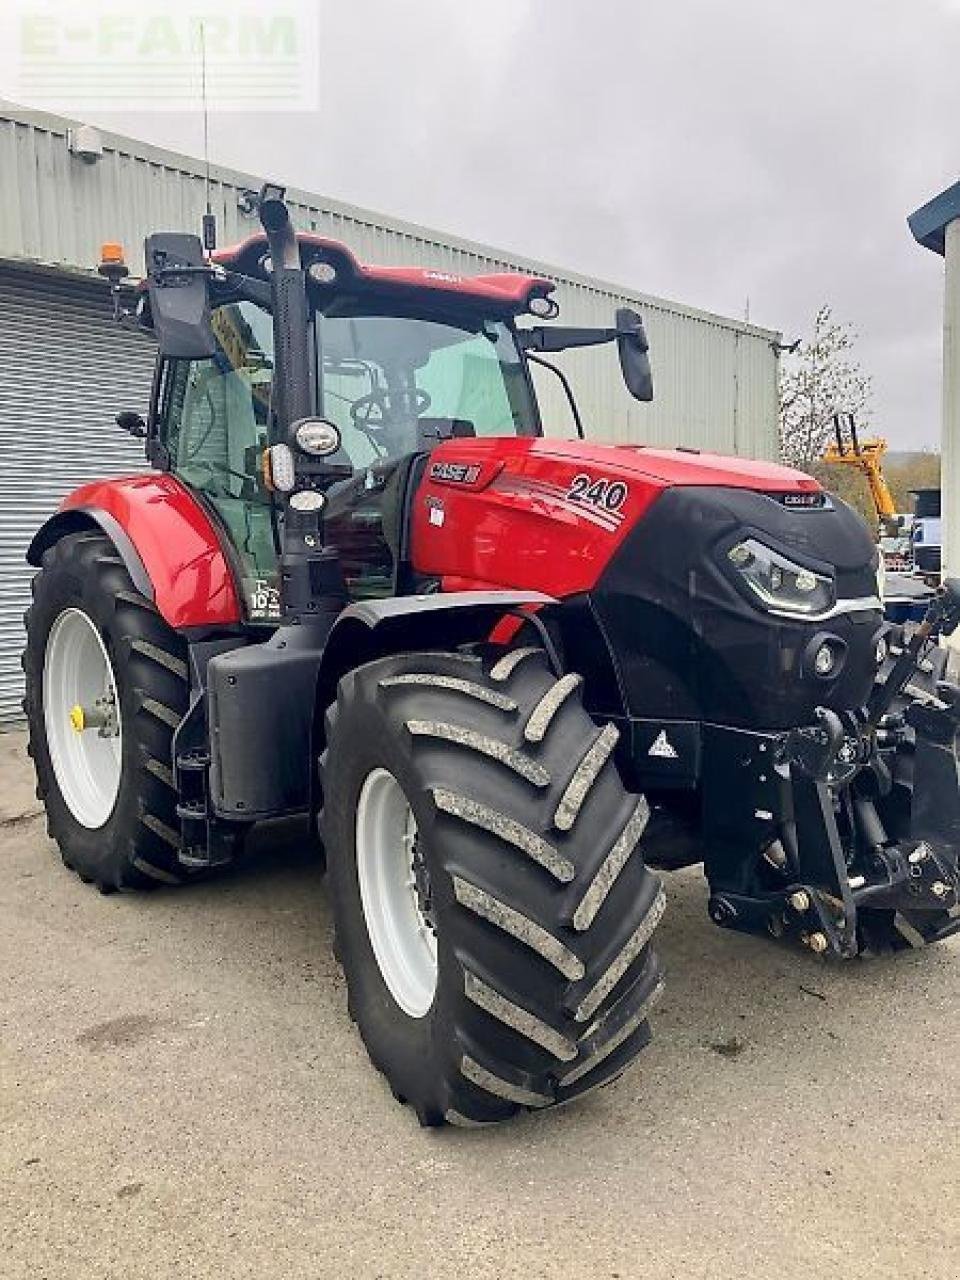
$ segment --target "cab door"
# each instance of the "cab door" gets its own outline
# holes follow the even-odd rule
[[[276,506],[262,479],[261,456],[268,443],[274,368],[272,319],[269,312],[246,300],[216,308],[211,319],[218,346],[213,357],[201,360],[170,360],[162,370],[155,433],[162,463],[197,494],[219,519],[234,550],[240,588],[249,621],[275,622],[280,619]]]

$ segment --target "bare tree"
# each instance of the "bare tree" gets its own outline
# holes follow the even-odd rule
[[[811,336],[801,341],[796,352],[785,356],[780,379],[780,442],[783,461],[796,467],[808,468],[819,459],[832,432],[832,419],[835,412],[853,412],[859,425],[868,419],[872,392],[872,380],[863,371],[853,352],[856,336],[849,324],[835,320],[830,306],[825,304],[816,312]]]

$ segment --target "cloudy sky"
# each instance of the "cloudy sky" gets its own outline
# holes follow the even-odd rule
[[[912,242],[904,221],[909,212],[960,176],[960,0],[725,0],[482,0],[320,0],[320,109],[316,114],[262,118],[216,113],[211,124],[212,159],[684,302],[730,315],[744,316],[792,336],[805,332],[818,305],[826,301],[859,332],[859,356],[876,383],[874,425],[900,447],[934,444],[938,433],[942,263]],[[199,152],[203,135],[196,115],[152,113],[99,118],[112,128],[188,152]]]

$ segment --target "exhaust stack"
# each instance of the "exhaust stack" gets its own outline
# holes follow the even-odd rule
[[[343,476],[344,468],[326,466],[323,459],[307,456],[300,446],[297,429],[314,416],[311,370],[309,315],[306,281],[296,234],[281,187],[268,184],[260,190],[259,215],[269,245],[274,337],[274,402],[272,453],[286,451],[292,459],[293,489],[283,494],[283,521],[280,572],[281,611],[284,624],[304,624],[327,633],[346,602],[346,589],[337,551],[324,545],[325,484]],[[314,490],[315,502],[308,510],[294,505],[300,485]]]

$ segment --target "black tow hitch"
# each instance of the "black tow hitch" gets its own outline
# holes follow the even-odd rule
[[[711,890],[709,913],[717,925],[747,932],[794,938],[818,955],[830,951],[846,957],[857,953],[856,908],[836,810],[835,790],[862,767],[869,753],[855,716],[842,718],[822,709],[815,725],[785,733],[764,735],[716,727],[715,757],[721,764],[704,778],[705,867]],[[755,857],[744,853],[745,837],[755,849]]]
[[[953,719],[949,745],[939,742],[940,783],[921,774],[914,779],[914,819],[905,838],[891,839],[877,809],[894,788],[890,772],[863,720],[822,711],[817,724],[782,736],[767,749],[776,782],[776,799],[763,814],[769,817],[767,842],[752,861],[728,840],[708,842],[706,868],[712,891],[709,906],[710,917],[721,927],[793,940],[815,953],[851,958],[863,950],[862,913],[888,913],[906,941],[916,946],[960,929],[960,884],[953,832],[960,829],[960,791],[954,742],[960,719]],[[952,794],[944,804],[934,805],[931,787],[940,788],[950,767]],[[918,760],[926,757],[934,744],[917,730],[914,749]],[[948,732],[941,720],[936,723],[941,738]]]
[[[709,732],[717,736],[710,757],[720,762],[704,779],[705,867],[711,888],[710,915],[722,927],[794,939],[815,953],[852,957],[869,946],[879,933],[916,947],[960,931],[960,762],[956,745],[960,727],[960,688],[942,683],[934,696],[908,687],[930,641],[938,634],[949,634],[960,622],[960,590],[951,582],[934,603],[867,707],[840,714],[821,707],[815,723],[781,734],[758,734],[711,725]],[[756,854],[744,854],[745,842]]]

